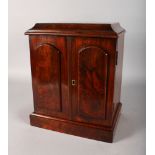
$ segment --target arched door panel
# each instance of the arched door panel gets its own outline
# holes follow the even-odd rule
[[[91,119],[93,118],[97,119],[98,118],[104,118],[105,116],[106,95],[107,71],[108,55],[103,49],[93,46],[92,47],[88,47],[83,49],[78,52],[78,113],[83,116]]]
[[[112,53],[105,49],[103,45],[102,46],[103,41],[91,38],[77,38],[73,41],[72,46],[72,56],[73,54],[72,63],[72,79],[75,80],[75,84],[72,88],[72,116],[74,120],[81,122],[91,123],[98,124],[105,124],[110,122],[106,121],[106,114],[108,102],[108,91],[109,93],[108,87],[109,83],[108,79],[109,75],[111,56]]]
[[[36,55],[35,70],[36,83],[37,83],[36,87],[37,91],[35,92],[38,94],[38,98],[37,107],[39,107],[43,109],[47,109],[53,111],[61,111],[62,104],[61,101],[61,52],[53,46],[49,44],[43,44],[36,48]]]
[[[47,36],[43,37],[35,36],[31,36],[30,40],[31,50],[31,62],[33,78],[32,80],[33,84],[34,104],[34,109],[36,113],[65,118],[70,116],[69,115],[70,110],[69,107],[69,102],[68,95],[69,97],[68,78],[68,59],[66,46],[66,41],[64,37],[55,37]]]

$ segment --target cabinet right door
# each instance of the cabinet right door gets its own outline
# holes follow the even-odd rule
[[[72,42],[72,76],[71,74],[72,80],[72,105],[73,119],[77,121],[98,124],[104,124],[106,119],[106,114],[108,106],[107,104],[108,100],[107,101],[108,93],[108,85],[109,73],[110,75],[109,69],[111,61],[112,53],[108,52],[106,48],[104,48],[103,40],[99,39],[87,38],[75,38]]]

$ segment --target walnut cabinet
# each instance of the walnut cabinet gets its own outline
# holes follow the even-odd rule
[[[56,23],[38,23],[24,34],[29,35],[30,53],[32,82],[34,105],[34,111],[30,116],[31,125],[52,130],[79,136],[108,142],[112,142],[115,127],[117,122],[121,107],[120,97],[121,93],[122,69],[123,57],[124,35],[125,30],[117,23],[111,24],[88,24]]]

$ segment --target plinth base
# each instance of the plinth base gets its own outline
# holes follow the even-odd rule
[[[120,102],[117,106],[117,108],[114,117],[113,122],[111,127],[100,126],[83,123],[66,120],[49,116],[42,115],[34,113],[33,112],[30,116],[30,122],[32,126],[34,126],[51,130],[69,134],[73,135],[87,138],[96,140],[103,141],[111,143],[113,142],[113,137],[119,115],[121,107],[122,104]]]

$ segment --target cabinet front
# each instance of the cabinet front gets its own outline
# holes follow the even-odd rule
[[[102,124],[105,122],[106,116],[106,110],[108,107],[107,102],[109,101],[107,100],[108,94],[108,79],[109,73],[110,75],[109,69],[111,62],[112,53],[111,53],[106,49],[104,45],[104,41],[97,39],[86,38],[80,39],[82,38],[77,38],[73,40],[72,45],[72,100],[72,105],[73,119],[77,121],[85,122],[89,123]]]
[[[54,37],[47,35],[31,35],[30,38],[31,63],[32,77],[33,90],[34,100],[34,111],[41,114],[66,118],[69,116],[69,110],[70,108],[68,98],[69,94],[68,85],[68,56],[66,46],[66,41],[64,37]]]

